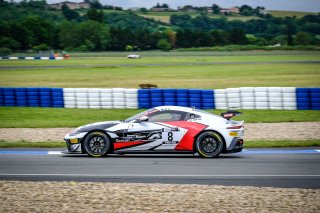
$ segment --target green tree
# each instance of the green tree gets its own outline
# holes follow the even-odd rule
[[[103,23],[104,21],[104,15],[103,10],[98,11],[97,9],[93,8],[89,9],[87,12],[87,16],[89,20],[97,21],[98,22]]]
[[[134,49],[135,48],[131,45],[127,45],[125,49],[127,51],[133,51]]]
[[[219,14],[220,12],[220,8],[217,4],[213,4],[212,8],[213,14]]]
[[[287,39],[286,35],[277,35],[279,36],[275,36],[273,39],[272,37],[271,44],[275,45],[276,44],[286,45],[287,43]]]
[[[310,45],[312,41],[312,38],[310,34],[303,32],[298,32],[296,35],[295,40],[295,44],[298,45]]]
[[[61,8],[62,13],[65,18],[70,21],[71,20],[78,20],[80,18],[79,14],[75,11],[70,9],[66,4],[63,4]]]
[[[246,36],[243,31],[243,30],[236,28],[232,30],[229,34],[229,41],[234,44],[243,45],[248,43],[248,40]]]
[[[0,47],[3,48],[7,48],[11,50],[16,50],[20,48],[20,43],[15,40],[12,38],[0,36]]]
[[[40,45],[33,46],[32,50],[35,52],[44,51],[49,50],[49,49],[48,45],[44,44],[40,44]]]
[[[145,13],[149,12],[148,11],[148,9],[144,7],[142,8],[140,8],[140,12]]]
[[[242,5],[239,9],[240,14],[245,16],[249,16],[253,15],[254,10],[253,9],[253,8],[247,5]]]
[[[61,25],[59,35],[62,48],[71,49],[81,47],[81,49],[93,51],[94,50],[105,50],[108,48],[109,40],[109,34],[108,29],[105,24],[101,24],[95,21],[88,21],[77,24],[70,22],[66,22]]]
[[[164,51],[168,51],[171,50],[172,47],[170,43],[165,39],[160,39],[157,44],[157,48]]]
[[[100,0],[87,0],[87,1],[90,5],[91,8],[100,9],[104,8],[103,7],[103,5],[98,1]]]
[[[213,44],[214,45],[221,46],[225,45],[229,43],[228,38],[228,33],[226,31],[222,30],[215,30],[211,31],[211,37]]]

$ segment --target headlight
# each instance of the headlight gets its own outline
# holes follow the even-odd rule
[[[70,133],[69,136],[75,136],[79,134],[81,134],[81,132],[73,131],[75,132]]]

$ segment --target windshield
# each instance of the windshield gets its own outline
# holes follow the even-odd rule
[[[153,112],[158,111],[154,108],[149,109],[147,110],[137,114],[125,120],[126,123],[130,122],[134,120],[136,120],[141,117],[149,114]]]

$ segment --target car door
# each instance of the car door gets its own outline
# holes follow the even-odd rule
[[[181,121],[185,119],[187,113],[181,111],[169,110],[165,110],[163,111],[157,111],[148,115],[148,119],[145,121],[137,121],[130,124],[128,130],[128,135],[135,135],[140,137],[144,136],[144,140],[148,142],[138,147],[129,148],[131,150],[151,150],[155,151],[162,150],[174,150],[174,149],[186,132],[185,129],[166,124],[166,122]]]

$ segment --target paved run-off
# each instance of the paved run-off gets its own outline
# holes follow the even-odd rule
[[[319,128],[320,130],[320,122],[284,122],[282,123],[249,123],[245,124],[245,140],[305,140],[320,139]],[[0,140],[9,141],[28,141],[32,142],[55,141],[63,141],[64,136],[75,128],[0,128]]]
[[[0,197],[1,201],[0,212],[53,212],[59,210],[59,212],[320,212],[320,204],[319,199],[320,193],[320,189],[290,189],[263,187],[233,187],[205,185],[163,184],[110,183],[88,182],[34,182],[0,181]]]

